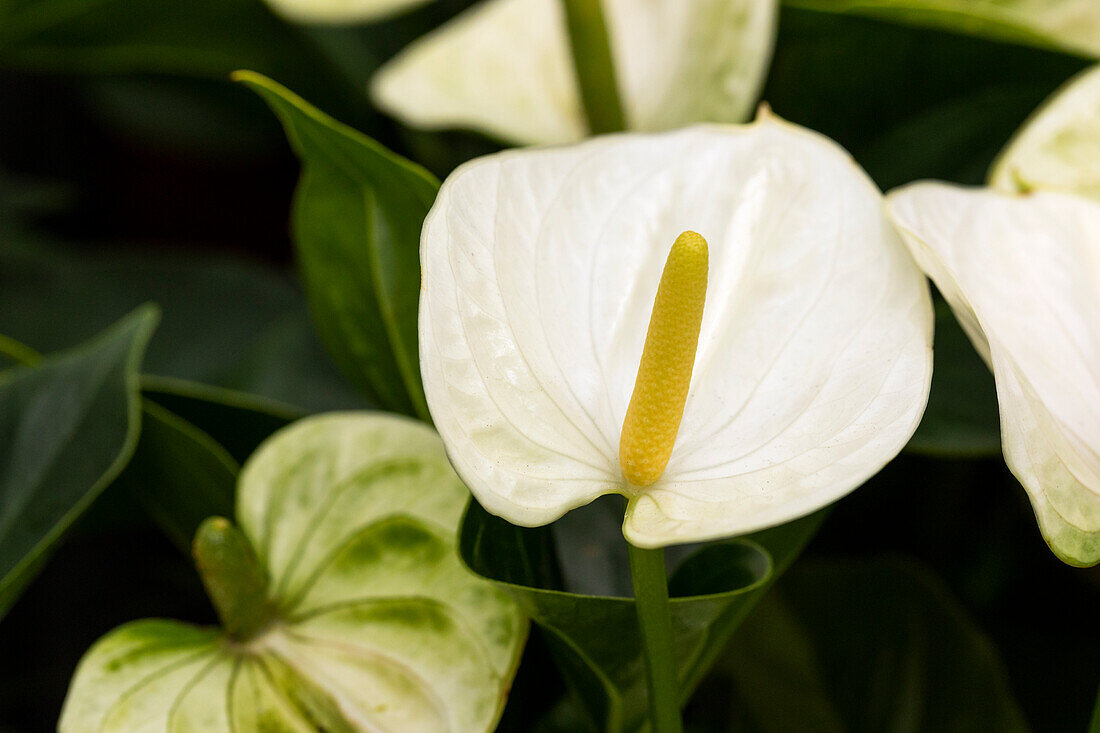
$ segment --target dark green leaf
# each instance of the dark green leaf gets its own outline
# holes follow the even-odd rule
[[[0,3],[0,64],[46,71],[109,74],[151,73],[223,78],[236,68],[252,67],[291,81],[312,81],[313,87],[323,86],[326,80],[318,71],[329,71],[323,57],[308,44],[297,29],[274,16],[262,0],[189,0],[186,4],[168,0],[6,0]]]
[[[865,561],[857,562],[806,562],[793,569],[739,630],[716,677],[728,680],[733,694],[727,694],[729,720],[739,722],[724,729],[772,733],[795,730],[867,732],[894,731],[929,731],[967,733],[974,731],[1027,731],[1027,725],[1010,691],[1003,665],[994,647],[939,581],[920,567],[901,561]]]
[[[317,326],[323,340],[345,374],[377,404],[387,409],[428,419],[418,367],[417,310],[420,286],[419,241],[422,223],[438,191],[438,183],[429,173],[394,154],[358,132],[331,119],[283,87],[255,73],[241,72],[236,77],[258,93],[282,121],[291,144],[304,166],[295,201],[294,231],[300,265]]]
[[[305,414],[275,402],[244,393],[171,378],[147,377],[142,380],[143,393],[148,400],[170,410],[175,415],[199,429],[227,451],[238,462],[243,463],[268,436]]]
[[[127,488],[165,533],[180,549],[189,554],[189,547],[198,525],[209,516],[224,516],[233,514],[236,479],[239,466],[229,453],[207,434],[147,398],[143,403],[143,420],[141,436],[131,461],[117,479],[118,484]]]
[[[938,456],[971,457],[998,455],[1000,451],[999,413],[995,387],[992,375],[951,313],[950,308],[942,302],[937,302],[933,377],[928,405],[919,427],[907,446],[907,451]]]
[[[787,5],[816,11],[868,16],[898,23],[924,26],[1006,42],[1032,45],[1040,48],[1059,49],[1085,56],[1096,56],[1100,45],[1088,35],[1096,23],[1084,15],[1085,6],[1080,4],[1081,23],[1074,25],[1066,22],[1068,8],[1059,8],[1059,0],[1034,2],[1027,0],[782,0]],[[1044,29],[1044,19],[1053,27]],[[1064,18],[1055,17],[1060,9]]]
[[[69,352],[50,357],[34,368],[20,367],[4,372],[0,380],[0,616],[11,606],[65,532],[121,470],[132,454],[140,432],[139,371],[142,357],[157,320],[156,310],[144,306],[92,341]]]
[[[65,249],[42,242],[25,243],[7,240],[0,254],[0,331],[40,351],[50,352],[80,342],[143,302],[156,301],[163,311],[163,323],[150,344],[144,368],[146,374],[190,380],[263,396],[310,411],[363,407],[365,402],[348,389],[321,349],[313,333],[304,299],[284,275],[252,263],[232,257],[209,254],[171,254]]]
[[[556,574],[550,529],[521,529],[485,512],[476,502],[471,502],[461,529],[460,547],[464,560],[473,571],[492,580],[514,596],[526,613],[542,628],[553,656],[589,715],[605,731],[631,730],[644,723],[647,705],[643,655],[632,598],[583,595],[561,591]],[[691,695],[730,635],[776,577],[790,564],[818,527],[822,513],[738,540],[707,545],[684,561],[670,581],[673,628],[683,699]]]
[[[781,14],[776,52],[763,96],[782,117],[824,133],[847,148],[881,186],[893,186],[919,178],[937,178],[979,184],[998,150],[1037,105],[1088,62],[1064,54],[853,17],[784,7]]]

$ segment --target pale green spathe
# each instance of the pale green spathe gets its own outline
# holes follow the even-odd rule
[[[787,5],[819,11],[858,14],[896,22],[928,26],[1000,40],[1058,49],[1089,57],[1100,57],[1100,4],[1094,0],[783,0]]]
[[[1056,92],[1019,131],[995,164],[990,176],[990,183],[994,188],[1011,193],[1045,190],[1073,193],[1100,200],[1100,66],[1085,71]]]
[[[490,731],[499,717],[526,633],[526,622],[509,598],[465,569],[455,551],[455,534],[468,494],[448,464],[440,440],[430,428],[407,419],[376,413],[323,415],[300,421],[270,438],[242,469],[238,494],[238,521],[268,572],[278,620],[247,643],[233,643],[219,631],[171,621],[143,620],[120,627],[101,639],[81,661],[63,709],[59,733],[154,731],[467,731]]]
[[[384,109],[408,124],[428,128],[467,127],[522,144],[573,142],[587,136],[587,127],[575,76],[560,0],[485,0],[406,49],[380,71],[371,86],[374,99]],[[606,0],[604,9],[627,128],[641,130],[665,130],[700,121],[735,122],[744,120],[753,108],[771,56],[775,33],[778,0]]]
[[[323,24],[346,24],[378,20],[427,3],[433,0],[266,0],[277,14],[295,22]]]
[[[973,343],[993,372],[996,381],[1005,461],[1028,493],[1044,537],[1056,554],[1069,564],[1086,566],[1100,562],[1100,359],[1100,245],[1100,204],[1084,197],[1044,191],[1015,195],[926,181],[904,187],[888,195],[888,210],[920,265],[943,293]]]

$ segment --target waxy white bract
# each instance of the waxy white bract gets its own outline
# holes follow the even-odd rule
[[[1073,193],[1100,200],[1100,65],[1080,74],[1055,93],[1017,134],[999,158],[990,176],[990,185],[1000,190],[1014,193],[1039,189]],[[1100,2],[1096,9],[1100,15]]]
[[[266,0],[275,12],[290,20],[303,23],[334,24],[344,24],[379,20],[426,3],[432,0]]]
[[[419,127],[471,127],[520,144],[573,142],[586,137],[587,127],[575,76],[561,0],[486,0],[410,46],[377,74],[372,89],[376,103],[404,121]],[[669,129],[697,122],[740,122],[750,115],[771,56],[775,35],[778,0],[604,0],[604,10],[627,127],[639,130]]]
[[[963,326],[995,375],[1000,409],[1004,460],[1028,492],[1043,533],[1053,550],[1065,561],[1079,566],[1100,562],[1100,205],[1082,197],[1046,192],[1014,196],[938,183],[917,183],[890,194],[889,209],[916,257],[951,305]]]
[[[547,523],[603,494],[620,493],[630,498],[623,532],[636,546],[651,547],[744,533],[808,514],[850,492],[900,452],[924,410],[931,374],[932,312],[927,284],[884,215],[881,193],[840,147],[815,133],[770,118],[747,126],[702,126],[665,134],[626,134],[597,138],[573,147],[508,152],[467,163],[446,181],[425,225],[422,241],[421,360],[427,401],[458,474],[487,509],[521,526]],[[619,469],[617,450],[662,267],[675,237],[691,228],[710,243],[710,275],[694,373],[676,445],[664,476],[645,490],[628,486]]]

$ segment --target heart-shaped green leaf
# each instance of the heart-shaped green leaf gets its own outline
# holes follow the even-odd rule
[[[269,398],[269,405],[237,394],[205,392],[205,401],[247,402],[260,410],[297,415],[289,406],[312,412],[366,406],[363,400],[348,388],[317,342],[302,295],[284,274],[245,260],[222,255],[143,253],[122,251],[98,252],[93,258],[85,251],[21,237],[6,240],[0,256],[0,331],[44,353],[68,347],[89,337],[142,303],[154,300],[162,310],[162,322],[148,348],[143,369],[146,374],[193,381]],[[162,386],[161,391],[196,391],[194,385]]]
[[[622,597],[581,595],[558,590],[550,529],[521,529],[485,512],[476,502],[471,502],[463,521],[460,538],[461,555],[469,567],[510,593],[543,630],[552,654],[591,718],[604,732],[634,730],[645,722],[648,709],[643,652],[633,599]],[[707,545],[683,561],[670,581],[672,624],[682,699],[687,699],[703,677],[728,638],[776,578],[786,569],[813,535],[824,515],[820,512],[797,521],[736,540]]]
[[[231,514],[233,506],[234,489],[239,466],[226,450],[208,435],[190,423],[146,398],[142,406],[143,413],[141,434],[132,459],[117,479],[118,484],[125,486],[174,543],[186,552],[198,526],[207,516]]]
[[[300,266],[320,336],[346,375],[377,404],[389,410],[429,419],[418,368],[417,313],[420,288],[419,247],[421,226],[440,186],[428,172],[396,155],[360,133],[328,117],[280,85],[254,72],[238,72],[234,77],[252,88],[269,104],[284,126],[292,146],[302,162],[303,171],[295,198],[293,227]]]
[[[63,534],[125,466],[133,451],[140,431],[139,371],[144,351],[158,319],[153,307],[142,307],[89,343],[42,361],[39,366],[13,368],[0,375],[0,617],[7,610],[40,567]]]
[[[735,635],[712,681],[712,691],[726,684],[729,719],[741,722],[741,729],[772,733],[794,730],[811,730],[823,733],[897,731],[983,731],[1024,732],[1028,728],[1010,689],[1003,665],[992,644],[937,579],[919,566],[899,560],[809,562],[794,568]]]
[[[116,74],[169,74],[223,79],[232,69],[248,66],[295,81],[311,80],[315,87],[333,83],[322,74],[332,71],[301,33],[276,18],[260,0],[190,0],[185,14],[173,0],[6,0],[0,4],[0,64],[47,71]]]
[[[303,412],[255,395],[183,380],[150,376],[143,376],[142,391],[147,400],[170,411],[207,435],[227,452],[237,462],[244,462],[265,439],[294,420],[305,416]]]
[[[214,544],[196,543],[196,558],[220,614],[231,622],[228,635],[171,621],[139,621],[111,631],[88,652],[77,671],[58,726],[61,733],[125,733],[143,725],[151,730],[258,731],[489,731],[499,718],[526,634],[526,620],[506,594],[464,569],[456,551],[456,530],[468,493],[448,463],[439,437],[428,427],[410,419],[377,413],[334,413],[301,420],[267,440],[241,470],[237,500],[238,531],[224,518],[204,521],[198,537],[211,537]],[[234,597],[240,587],[251,592]]]

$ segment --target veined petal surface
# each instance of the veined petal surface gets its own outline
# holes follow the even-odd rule
[[[271,8],[278,14],[292,21],[304,23],[331,24],[342,24],[357,23],[378,20],[427,3],[433,0],[266,0]]]
[[[422,240],[421,363],[429,405],[454,467],[485,508],[519,525],[542,525],[604,493],[621,493],[630,499],[623,531],[632,543],[650,547],[740,534],[800,517],[841,497],[875,473],[904,446],[923,412],[930,381],[932,312],[927,285],[883,213],[881,193],[840,147],[815,133],[770,118],[747,126],[703,126],[670,133],[611,135],[568,148],[513,151],[472,161],[448,178],[426,223]],[[627,486],[619,469],[617,449],[662,268],[673,240],[690,228],[710,243],[710,275],[696,361],[680,431],[665,474],[645,490]]]
[[[559,0],[486,0],[410,46],[382,69],[373,82],[373,96],[380,106],[412,125],[431,128],[468,126],[520,144],[572,142],[588,134]],[[778,0],[604,0],[609,36],[628,128],[640,130],[662,130],[702,121],[733,122],[744,120],[751,111],[771,57],[777,13]]]
[[[974,343],[994,372],[1000,408],[1005,461],[1027,491],[1048,544],[1067,563],[1087,566],[1100,561],[1100,328],[1100,204],[1082,197],[1046,192],[1014,196],[938,183],[917,183],[890,194],[889,209],[917,259],[948,300]]]
[[[346,733],[386,731],[421,732],[491,730],[499,720],[528,626],[512,599],[465,568],[456,551],[456,528],[469,495],[448,464],[439,437],[424,424],[388,414],[336,413],[301,420],[269,438],[245,465],[238,490],[238,520],[269,574],[277,615],[271,625],[247,641],[229,640],[217,631],[169,621],[141,621],[118,628],[99,641],[82,660],[65,705],[60,733],[156,731],[226,733],[267,730]]]
[[[1100,201],[1100,65],[1080,74],[1055,93],[1019,131],[999,158],[990,175],[990,184],[999,190],[1014,193],[1040,189],[1080,194]]]

